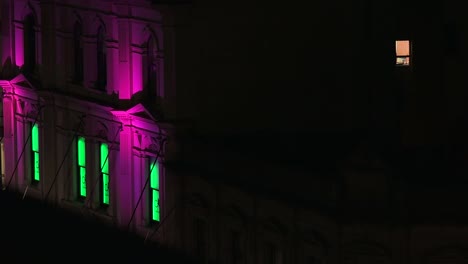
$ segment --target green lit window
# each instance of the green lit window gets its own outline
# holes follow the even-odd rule
[[[32,173],[32,182],[38,182],[40,179],[40,167],[39,146],[39,132],[38,125],[35,123],[31,125],[31,153]]]
[[[86,142],[84,137],[78,137],[77,142],[77,146],[78,178],[78,188],[79,196],[82,197],[86,197],[86,146]]]
[[[102,183],[101,188],[102,192],[101,199],[101,203],[104,205],[109,205],[109,200],[110,202],[109,195],[110,195],[109,190],[109,155],[108,144],[106,143],[101,143],[100,148],[100,161],[101,177],[102,177],[101,181]]]
[[[160,206],[159,199],[160,201],[159,176],[160,171],[158,162],[155,158],[151,158],[150,161],[150,212],[152,221],[156,221],[159,222],[160,220]]]

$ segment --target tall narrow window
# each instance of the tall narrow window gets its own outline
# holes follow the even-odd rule
[[[3,188],[5,185],[5,160],[4,149],[3,136],[0,141],[0,164],[1,182],[1,187]]]
[[[108,144],[106,143],[101,143],[100,148],[100,162],[101,178],[102,176],[101,183],[101,188],[102,192],[101,199],[101,204],[104,205],[109,205],[110,200],[109,185],[109,161],[108,163],[109,157]]]
[[[160,208],[159,201],[160,197],[159,180],[160,180],[159,175],[159,166],[158,161],[154,158],[150,158],[150,205],[151,217],[152,221],[160,222]]]
[[[34,70],[36,62],[36,39],[35,26],[34,17],[31,13],[30,15],[26,16],[24,20],[24,40],[23,38],[24,44],[24,62],[23,71],[26,73],[32,73]]]
[[[97,37],[97,75],[96,88],[100,90],[105,90],[107,83],[107,67],[106,63],[107,58],[106,55],[105,36],[105,32],[102,26],[98,28]]]
[[[401,66],[409,66],[410,64],[411,48],[410,41],[408,40],[397,40],[395,44],[396,50],[396,65]]]
[[[265,259],[264,263],[269,264],[280,264],[281,262],[281,258],[279,250],[277,246],[273,244],[269,243],[268,243],[265,248]]]
[[[78,189],[79,197],[82,198],[86,197],[87,192],[86,185],[86,142],[84,137],[78,137],[77,141],[77,145],[78,177]]]
[[[242,245],[241,236],[240,232],[233,230],[231,230],[231,259],[230,257],[231,261],[232,264],[236,264],[241,263],[242,259]]]
[[[156,48],[156,43],[153,37],[150,37],[147,44],[147,61],[145,66],[146,76],[146,82],[147,96],[148,94],[150,100],[154,101],[157,96],[158,96],[157,85],[157,76],[156,53],[157,49]]]
[[[73,38],[74,52],[74,81],[77,83],[81,83],[83,80],[83,54],[82,33],[82,26],[80,22],[76,22],[74,26]]]
[[[195,252],[196,256],[203,260],[206,256],[206,247],[207,249],[206,240],[206,225],[205,221],[200,218],[196,217],[194,224],[194,240]]]
[[[40,166],[39,145],[39,133],[38,124],[34,122],[31,126],[31,154],[32,172],[32,176],[31,178],[33,183],[38,182],[39,182],[40,178]]]

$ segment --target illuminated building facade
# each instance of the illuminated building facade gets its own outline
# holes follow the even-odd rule
[[[145,234],[159,226],[166,212],[174,202],[174,197],[165,195],[169,189],[164,168],[166,142],[171,130],[171,126],[163,121],[162,106],[169,101],[166,91],[171,78],[165,74],[165,44],[162,14],[147,1],[133,1],[127,4],[116,1],[60,1],[54,2],[34,1],[1,1],[1,20],[2,98],[2,183],[3,189],[21,193],[25,196],[49,202],[81,214],[92,215],[106,223]]]
[[[433,16],[429,12],[425,20],[413,20],[383,3],[372,5],[369,1],[317,1],[314,9],[295,10],[295,6],[271,6],[276,12],[262,12],[263,5],[248,3],[248,8],[241,4],[196,6],[187,13],[185,4],[170,5],[155,1],[1,0],[0,5],[0,84],[2,91],[1,171],[3,189],[17,192],[23,196],[45,201],[76,213],[140,235],[143,239],[182,249],[204,260],[226,263],[437,263],[439,259],[463,260],[463,248],[467,248],[465,227],[441,224],[435,214],[458,210],[435,203],[431,192],[417,184],[417,158],[421,157],[420,145],[433,146],[447,138],[438,123],[451,124],[452,114],[463,105],[464,90],[451,89],[452,97],[444,97],[448,119],[441,118],[441,108],[422,100],[415,91],[420,91],[439,102],[438,86],[458,87],[450,81],[464,76],[454,71],[439,72],[428,64],[435,62],[457,68],[456,47],[447,46],[448,57],[433,39],[445,31],[423,30]],[[191,139],[186,135],[193,127],[206,129],[209,140]],[[240,136],[246,131],[262,129],[279,133]],[[210,136],[232,128],[234,136]],[[313,128],[313,134],[288,133]],[[277,19],[276,15],[289,13],[288,20]],[[254,147],[263,149],[258,155],[252,154]],[[371,135],[363,141],[362,130]],[[209,147],[199,141],[211,141]],[[350,131],[361,135],[353,138]]]

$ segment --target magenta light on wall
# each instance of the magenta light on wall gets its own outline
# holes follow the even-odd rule
[[[16,28],[15,33],[15,64],[20,67],[23,66],[24,62],[24,51],[23,34],[22,29]]]

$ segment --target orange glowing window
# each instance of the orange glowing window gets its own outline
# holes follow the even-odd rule
[[[410,64],[410,58],[411,52],[410,41],[408,40],[397,40],[395,44],[396,48],[396,65],[401,66],[409,66]]]

